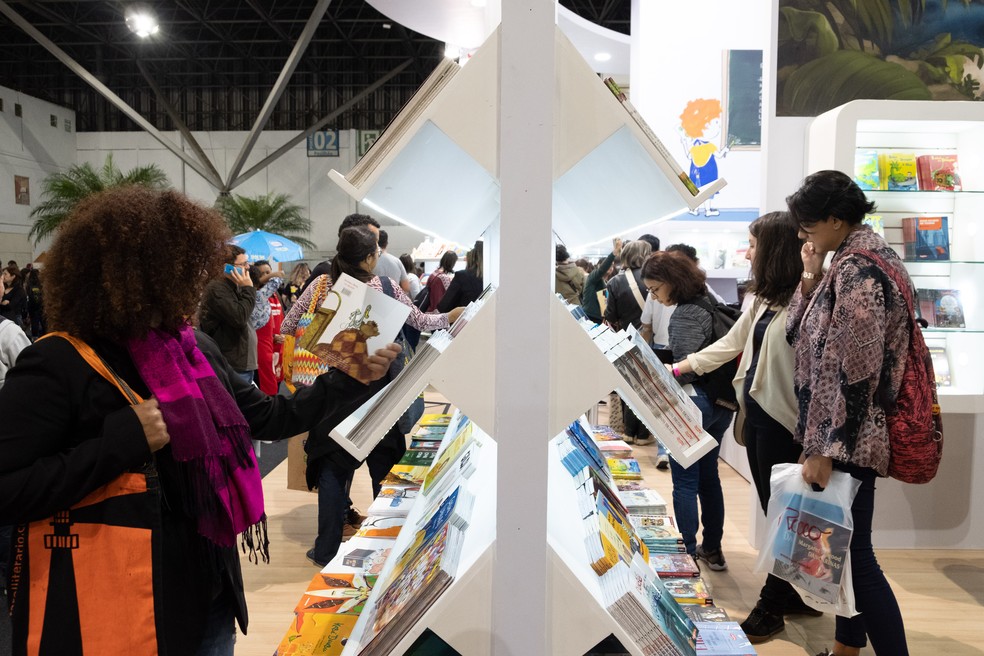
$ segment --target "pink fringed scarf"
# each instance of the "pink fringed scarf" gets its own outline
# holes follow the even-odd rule
[[[236,545],[236,535],[242,535],[242,548],[269,561],[261,480],[252,446],[249,426],[235,402],[197,346],[193,330],[186,325],[176,337],[159,330],[151,330],[145,338],[129,340],[127,347],[140,375],[158,401],[170,438],[171,450],[185,483],[185,511],[197,520],[197,532],[218,546],[229,547]]]

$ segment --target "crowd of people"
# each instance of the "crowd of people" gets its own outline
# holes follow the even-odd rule
[[[386,253],[388,237],[373,217],[355,213],[341,221],[334,259],[284,275],[232,245],[222,217],[176,192],[125,186],[83,200],[61,228],[48,253],[43,303],[38,270],[6,266],[0,329],[0,525],[6,529],[0,561],[10,590],[15,653],[92,653],[232,654],[236,622],[245,632],[247,619],[239,552],[257,560],[269,558],[263,494],[251,439],[276,440],[307,432],[307,483],[318,490],[318,527],[308,558],[321,566],[335,556],[347,526],[359,518],[347,493],[359,463],[330,438],[330,430],[385,384],[402,347],[393,343],[370,355],[368,369],[358,380],[329,367],[312,383],[281,394],[282,359],[304,313],[320,304],[343,273],[409,306],[408,331],[446,329],[484,288],[482,242],[475,243],[462,269],[451,251],[425,281],[414,265]],[[650,345],[673,354],[668,367],[702,412],[703,428],[719,445],[738,408],[758,501],[767,508],[772,465],[802,461],[804,482],[823,488],[835,469],[860,480],[850,552],[857,617],[836,619],[835,656],[854,656],[870,641],[876,654],[907,654],[902,615],[870,545],[875,481],[887,472],[889,446],[885,417],[900,389],[911,312],[895,279],[862,255],[874,251],[908,281],[897,254],[861,220],[875,208],[847,175],[825,170],[810,176],[787,200],[788,211],[765,214],[749,226],[752,302],[723,338],[713,328],[714,299],[693,249],[682,244],[662,250],[655,236],[614,243],[613,251],[594,266],[557,247],[557,291],[596,321],[639,330]],[[715,571],[728,569],[722,546],[725,510],[716,447],[687,469],[669,458],[673,506],[687,552]],[[813,612],[786,582],[769,575],[743,628],[753,641],[765,641],[784,629],[784,615]],[[383,477],[406,450],[405,436],[393,429],[366,459],[375,494]],[[730,404],[710,375],[741,353]],[[651,443],[654,436],[624,407],[625,432],[638,445]],[[113,617],[120,607],[141,619],[121,632]]]

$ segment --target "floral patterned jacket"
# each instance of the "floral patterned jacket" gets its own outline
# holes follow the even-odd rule
[[[901,383],[910,336],[910,313],[903,296],[888,274],[872,261],[855,252],[859,250],[874,251],[909,280],[902,262],[893,249],[866,225],[850,233],[835,253],[830,268],[809,296],[804,297],[800,288],[790,303],[787,324],[787,338],[795,350],[794,384],[799,406],[795,439],[803,445],[805,455],[824,455],[838,461],[872,469],[884,477],[887,473],[890,452],[885,410],[893,408]]]

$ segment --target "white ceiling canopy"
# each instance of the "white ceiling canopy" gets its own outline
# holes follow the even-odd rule
[[[392,20],[419,33],[469,51],[479,47],[499,24],[501,15],[500,0],[415,0],[411,3],[404,0],[367,0],[370,5]],[[627,77],[629,71],[630,37],[595,24],[558,5],[557,10],[557,24],[575,47],[596,72]]]

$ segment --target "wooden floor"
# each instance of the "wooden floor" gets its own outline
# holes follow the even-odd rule
[[[959,656],[984,656],[984,551],[908,550],[884,550],[877,554],[899,601],[905,621],[910,653],[914,656],[934,655]],[[317,504],[315,494],[286,490],[286,461],[264,479],[271,544],[271,563],[257,566],[244,561],[243,569],[250,614],[250,635],[238,637],[236,656],[271,656],[293,616],[291,612],[317,568],[304,558],[315,537]],[[725,572],[706,571],[705,578],[711,583],[716,604],[725,608],[734,620],[741,622],[756,602],[764,576],[751,571],[756,554],[747,541],[750,507],[749,483],[722,461],[721,474],[726,502],[726,521],[723,548],[730,569]],[[761,656],[812,655],[833,644],[834,619],[830,617],[787,620],[787,631],[757,648]],[[670,473],[656,470],[656,446],[647,446],[634,449],[648,484],[669,500],[671,496]],[[366,509],[372,494],[367,472],[364,467],[358,471],[352,492],[357,507]],[[869,648],[862,651],[865,656],[875,653]]]

